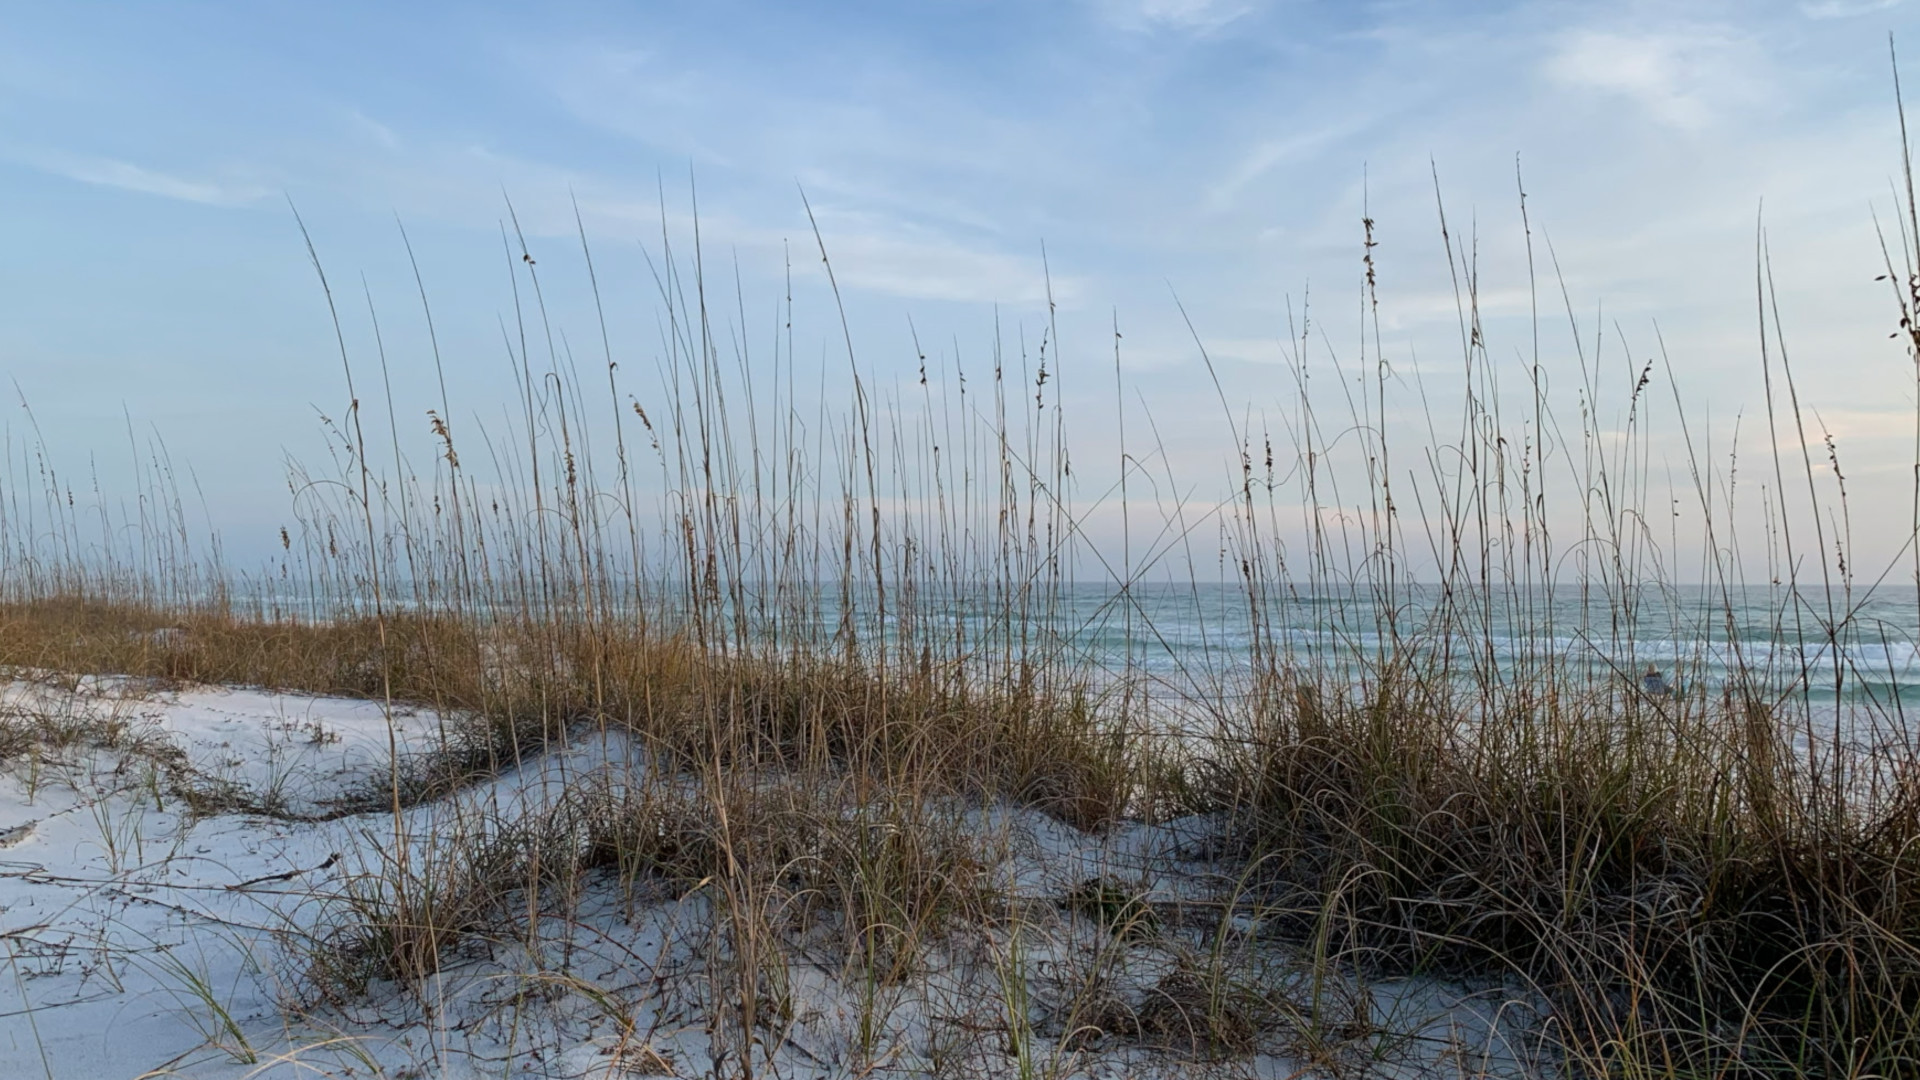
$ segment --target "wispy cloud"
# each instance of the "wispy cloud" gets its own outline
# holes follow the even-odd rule
[[[1096,11],[1109,22],[1124,29],[1139,31],[1163,29],[1194,33],[1212,32],[1253,12],[1258,5],[1256,0],[1094,0]]]
[[[205,205],[234,206],[252,203],[272,194],[271,189],[256,184],[223,182],[189,178],[144,167],[116,159],[45,150],[33,150],[14,155],[17,160],[48,173],[84,183]]]
[[[1820,0],[1800,4],[1800,11],[1809,18],[1816,19],[1848,18],[1886,10],[1898,6],[1903,0]]]
[[[425,218],[469,227],[494,225],[505,213],[510,198],[520,227],[530,238],[573,238],[575,204],[591,232],[651,235],[663,226],[690,231],[695,224],[675,193],[664,208],[653,182],[499,151],[489,146],[419,138],[372,117],[356,114],[350,126],[355,151],[334,162],[316,159],[302,164],[298,174],[341,191],[371,193],[366,209],[397,208],[408,218]],[[982,228],[914,218],[871,207],[886,201],[841,191],[822,204],[819,185],[809,183],[821,230],[840,282],[849,287],[907,299],[984,303],[1035,303],[1048,293],[1037,249],[1025,254],[1006,251]],[[789,201],[746,207],[703,207],[698,227],[706,243],[771,265],[783,257],[783,243],[812,244],[797,191],[781,184],[781,197]],[[1052,284],[1056,299],[1067,299],[1078,287],[1076,279],[1057,275]]]
[[[1243,189],[1281,165],[1313,157],[1334,143],[1355,133],[1362,125],[1355,122],[1320,128],[1282,137],[1266,139],[1251,147],[1227,173],[1207,191],[1207,204],[1218,210],[1231,204]]]
[[[1729,33],[1707,29],[1691,29],[1656,32],[1621,32],[1587,29],[1564,35],[1546,62],[1545,71],[1550,80],[1567,87],[1622,96],[1639,103],[1654,119],[1679,128],[1700,128],[1710,123],[1727,104],[1751,96],[1755,90],[1753,48]]]
[[[937,231],[873,215],[841,213],[822,216],[822,234],[841,281],[862,288],[905,298],[980,303],[1039,303],[1047,297],[1047,283],[1037,251],[1027,258],[969,244]],[[1055,299],[1066,300],[1079,290],[1077,281],[1056,276],[1051,284]]]

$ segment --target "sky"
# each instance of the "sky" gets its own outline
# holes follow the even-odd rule
[[[1572,385],[1573,332],[1625,341],[1622,372],[1666,351],[1675,389],[1704,431],[1752,430],[1760,392],[1754,280],[1756,228],[1765,226],[1784,333],[1808,404],[1847,460],[1865,551],[1889,560],[1908,530],[1915,398],[1875,226],[1892,223],[1900,158],[1887,36],[1920,45],[1920,2],[1893,0],[1437,3],[1282,0],[933,0],[912,3],[706,1],[694,4],[6,4],[0,46],[0,372],[19,388],[6,410],[16,437],[32,422],[65,469],[128,484],[130,447],[158,438],[191,472],[230,551],[263,553],[289,511],[286,463],[325,455],[323,423],[346,403],[333,331],[294,215],[304,222],[341,303],[361,369],[383,344],[410,440],[426,438],[424,409],[439,402],[401,223],[431,296],[459,418],[498,416],[513,393],[499,327],[512,308],[502,223],[516,217],[570,344],[599,339],[575,229],[592,239],[615,354],[634,369],[658,359],[660,310],[647,260],[698,219],[703,253],[740,285],[729,333],[771,340],[791,264],[800,319],[795,355],[845,363],[841,331],[821,276],[809,210],[832,259],[859,365],[883,388],[909,377],[921,354],[978,363],[998,337],[1033,349],[1055,301],[1061,374],[1090,397],[1111,383],[1115,325],[1123,332],[1120,366],[1176,459],[1201,479],[1226,475],[1222,411],[1284,413],[1293,390],[1288,343],[1305,312],[1326,336],[1309,353],[1353,363],[1360,339],[1363,216],[1373,219],[1382,348],[1398,379],[1459,369],[1459,322],[1440,213],[1457,252],[1473,250],[1492,361],[1520,365],[1533,347],[1521,187],[1550,313],[1543,364]],[[1110,424],[1082,425],[1096,459]]]

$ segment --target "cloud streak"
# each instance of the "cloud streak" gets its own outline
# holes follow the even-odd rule
[[[1253,0],[1095,0],[1094,7],[1101,17],[1112,25],[1131,31],[1168,30],[1185,33],[1212,33],[1252,13],[1259,5]]]
[[[1800,4],[1800,11],[1810,19],[1832,19],[1851,18],[1886,11],[1899,5],[1903,0],[1821,0],[1817,2]]]
[[[32,150],[15,155],[16,159],[44,172],[87,184],[208,206],[243,206],[271,196],[273,190],[256,184],[235,183],[189,178],[115,159],[48,150]]]
[[[1727,107],[1755,96],[1757,88],[1753,72],[1757,61],[1750,46],[1726,31],[1707,29],[1631,32],[1585,29],[1562,35],[1544,68],[1549,79],[1564,87],[1622,97],[1635,102],[1657,121],[1677,128],[1700,129],[1715,121]]]

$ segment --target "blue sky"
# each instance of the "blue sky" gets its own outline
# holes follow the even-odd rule
[[[232,548],[253,551],[287,515],[282,456],[321,453],[316,410],[336,416],[344,398],[324,310],[287,204],[297,204],[352,311],[379,304],[403,400],[426,400],[429,369],[395,217],[405,220],[431,290],[458,388],[456,413],[496,414],[508,391],[496,320],[508,302],[499,225],[509,196],[552,278],[559,320],[586,336],[592,316],[573,255],[573,199],[601,256],[618,354],[644,364],[659,339],[642,245],[687,218],[692,175],[708,250],[739,262],[752,326],[770,322],[790,242],[806,308],[801,355],[833,341],[799,192],[806,191],[836,264],[862,362],[884,382],[915,364],[907,320],[940,349],[984,354],[996,326],[1038,327],[1051,275],[1067,364],[1110,365],[1112,319],[1126,331],[1123,361],[1182,460],[1215,471],[1231,451],[1175,296],[1249,409],[1278,405],[1291,391],[1281,360],[1289,307],[1317,304],[1332,347],[1355,339],[1362,199],[1378,225],[1383,343],[1404,372],[1445,354],[1455,315],[1435,212],[1435,174],[1455,231],[1478,233],[1484,303],[1502,364],[1513,359],[1528,298],[1514,176],[1519,161],[1536,229],[1551,242],[1576,307],[1648,354],[1657,321],[1684,396],[1717,424],[1758,403],[1752,292],[1754,224],[1763,201],[1790,344],[1863,492],[1884,486],[1887,523],[1903,521],[1913,394],[1879,272],[1873,210],[1887,217],[1898,148],[1885,43],[1893,31],[1920,53],[1920,4],[1843,0],[1719,3],[1314,3],[1301,0],[929,0],[917,4],[709,2],[685,4],[10,4],[0,32],[0,373],[16,381],[69,469],[93,454],[111,483],[132,421],[192,464]]]

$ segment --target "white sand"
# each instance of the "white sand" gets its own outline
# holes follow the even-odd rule
[[[376,813],[321,820],[341,798],[386,782],[390,721],[378,704],[221,688],[147,692],[124,680],[91,679],[65,687],[19,681],[0,687],[0,708],[56,717],[120,717],[130,738],[179,749],[193,774],[281,808],[282,817],[227,813],[195,820],[167,789],[149,753],[96,748],[17,757],[0,768],[0,1079],[144,1076],[620,1077],[655,1072],[738,1075],[738,1061],[714,1032],[714,984],[706,973],[720,901],[711,890],[631,901],[609,885],[582,893],[570,919],[543,918],[528,950],[526,930],[458,950],[421,995],[378,981],[344,1005],[313,1001],[291,942],[323,925],[327,901],[352,875],[396,854],[392,816]],[[1180,949],[1147,944],[1118,950],[1103,930],[1053,904],[1077,883],[1104,873],[1166,905],[1213,890],[1215,867],[1196,858],[1212,829],[1205,819],[1123,827],[1099,838],[1024,809],[956,807],[1008,908],[1028,913],[1018,935],[992,928],[930,945],[912,978],[881,986],[853,976],[830,944],[785,966],[790,1015],[763,1030],[758,1076],[1018,1075],[1004,975],[1023,973],[1026,1065],[1038,1076],[1301,1076],[1306,1022],[1262,1040],[1261,1053],[1206,1065],[1110,1039],[1063,1045],[1061,1002],[1100,963],[1117,986],[1148,985],[1179,963]],[[1535,1003],[1507,987],[1466,988],[1431,982],[1363,985],[1345,976],[1312,986],[1308,963],[1274,947],[1267,980],[1319,1021],[1368,1020],[1333,1056],[1384,1075],[1515,1073]],[[496,827],[551,805],[557,793],[591,775],[611,784],[647,777],[645,756],[618,735],[578,734],[568,745],[488,782],[404,814],[410,858],[426,859],[457,830]],[[434,747],[440,718],[404,712],[391,719],[403,756]]]

